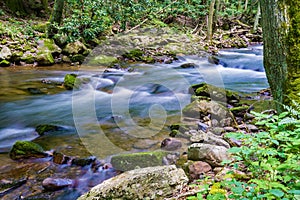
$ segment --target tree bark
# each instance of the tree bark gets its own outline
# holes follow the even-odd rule
[[[50,37],[50,38],[54,36],[56,29],[55,30],[55,25],[60,25],[62,18],[63,11],[64,7],[64,4],[65,0],[55,0],[54,7],[53,11],[50,18],[50,23],[48,27],[48,37]]]
[[[259,25],[259,20],[261,15],[260,2],[258,2],[257,12],[255,16],[255,21],[253,27],[253,32],[255,33],[257,31],[258,23]]]
[[[208,19],[207,30],[207,38],[208,42],[211,42],[212,38],[213,21],[214,11],[215,1],[217,0],[211,0],[210,6]]]
[[[286,15],[286,5],[282,4],[282,0],[261,0],[262,19],[264,50],[264,65],[268,81],[271,88],[272,94],[274,99],[276,103],[276,108],[280,113],[282,110],[282,105],[285,101],[286,92],[287,86],[287,61],[286,57],[287,53],[286,41],[287,35],[287,29],[288,19]]]

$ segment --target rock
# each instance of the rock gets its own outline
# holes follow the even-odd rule
[[[45,157],[48,155],[46,154],[41,146],[35,143],[28,141],[17,141],[13,146],[9,153],[10,157],[15,160],[17,159],[34,157],[38,158]]]
[[[42,125],[38,125],[35,130],[38,134],[42,136],[43,135],[48,132],[50,132],[57,131],[63,129],[60,127],[55,125],[43,124]]]
[[[113,167],[117,170],[122,171],[127,171],[135,169],[140,168],[163,165],[163,158],[169,153],[165,151],[149,151],[151,152],[146,152],[132,153],[126,154],[114,155],[111,159],[111,163]]]
[[[21,51],[14,51],[12,54],[11,61],[14,63],[20,63],[22,57],[24,53]]]
[[[199,83],[201,84],[196,84],[192,85],[189,89],[189,93],[191,94],[195,94],[196,96],[207,97],[211,98],[213,100],[217,101],[228,102],[234,100],[240,101],[239,100],[240,98],[237,92],[235,92],[228,90],[223,89],[225,88],[221,88],[205,83]]]
[[[91,59],[88,63],[88,65],[92,65],[93,66],[97,65],[104,66],[111,66],[119,61],[118,60],[118,59],[112,56],[100,55],[92,58]]]
[[[139,140],[135,143],[134,143],[133,147],[137,149],[147,149],[152,147],[158,144],[158,142],[154,140],[148,139],[143,139]]]
[[[227,132],[235,132],[237,130],[235,128],[228,126],[229,127],[224,127],[224,130]]]
[[[55,62],[55,61],[51,53],[52,52],[46,51],[42,52],[39,52],[37,56],[36,57],[36,61],[37,61],[39,65],[44,66],[49,66],[54,64]]]
[[[194,63],[185,63],[181,65],[180,64],[180,68],[194,68],[199,67]]]
[[[74,87],[77,75],[75,74],[66,74],[64,78],[64,87],[68,90],[72,90]]]
[[[70,58],[71,62],[79,62],[81,64],[84,62],[85,58],[85,56],[81,54],[77,54],[75,55]]]
[[[96,157],[90,156],[92,157],[84,158],[75,158],[72,160],[72,164],[75,165],[77,165],[83,167],[87,165],[89,165],[93,163],[96,159]]]
[[[0,197],[2,197],[6,194],[17,188],[21,186],[27,182],[27,178],[22,178],[17,180],[13,180],[1,179],[0,182]]]
[[[81,196],[78,200],[106,199],[116,199],[114,200],[129,199],[141,200],[148,199],[154,199],[161,200],[167,197],[171,197],[173,193],[180,189],[189,182],[187,177],[182,169],[178,169],[173,165],[168,166],[151,167],[129,171],[107,180],[91,189],[89,192]]]
[[[142,50],[138,49],[134,49],[128,52],[123,54],[122,56],[123,58],[135,61],[139,61],[143,59],[142,58],[144,53]]]
[[[241,129],[246,129],[247,131],[256,132],[259,130],[258,127],[254,126],[256,125],[250,124],[242,124],[238,125],[238,128]]]
[[[26,51],[21,58],[21,61],[25,62],[26,64],[30,64],[34,63],[35,59],[35,57],[31,52],[27,51]]]
[[[75,42],[67,44],[63,50],[63,53],[67,55],[71,55],[80,54],[87,50],[87,48],[84,44],[79,41],[75,41]]]
[[[182,146],[182,142],[180,140],[172,138],[168,138],[164,139],[161,143],[161,148],[162,150],[171,151],[179,150]]]
[[[208,62],[212,64],[219,65],[220,63],[220,61],[217,57],[213,56],[209,56],[208,58]]]
[[[70,157],[66,156],[63,154],[59,152],[55,152],[57,151],[53,152],[53,162],[57,164],[67,164],[70,159]]]
[[[1,62],[0,60],[0,66],[2,67],[6,67],[10,66],[10,62],[6,60],[2,60]]]
[[[42,90],[38,88],[34,88],[30,87],[31,88],[27,88],[27,90],[29,93],[35,95],[44,94],[46,93],[42,91]]]
[[[183,114],[186,116],[196,118],[201,118],[210,114],[212,119],[217,119],[218,121],[223,119],[226,118],[226,117],[228,113],[228,109],[222,105],[214,101],[198,100],[196,100],[186,106],[183,110]]]
[[[194,162],[188,166],[189,175],[190,179],[195,180],[195,179],[199,179],[201,175],[202,175],[212,170],[212,168],[208,163],[200,161],[195,161],[197,162]]]
[[[219,136],[226,132],[224,128],[220,127],[212,127],[211,130],[212,133],[218,136]]]
[[[207,132],[207,131],[209,127],[207,124],[200,122],[198,122],[198,130],[200,130],[206,132]]]
[[[74,183],[74,181],[70,179],[56,178],[45,178],[47,179],[43,180],[42,185],[46,190],[55,191],[63,188],[66,187],[72,186]]]
[[[223,160],[228,160],[229,158],[228,154],[227,153],[227,148],[223,147],[224,146],[219,146],[208,144],[199,143],[195,143],[188,147],[188,159],[196,161],[203,161],[208,163],[213,167],[222,166],[222,164],[221,164]]]
[[[230,148],[230,145],[220,137],[219,137],[214,134],[210,132],[204,133],[206,132],[200,131],[198,131],[198,134],[193,136],[190,138],[191,142],[196,143],[201,143],[215,145],[220,146],[224,146],[226,148]]]
[[[250,106],[238,106],[240,107],[236,107],[230,108],[230,110],[234,115],[235,116],[240,117],[244,117],[248,110],[249,110]]]
[[[0,60],[10,60],[10,59],[12,55],[10,48],[9,48],[5,46],[4,46],[0,52]]]
[[[41,51],[42,53],[40,54],[44,54],[45,52],[49,52],[53,55],[51,56],[58,56],[62,51],[62,49],[56,45],[53,39],[42,39],[37,42],[38,44],[38,53],[39,55]]]

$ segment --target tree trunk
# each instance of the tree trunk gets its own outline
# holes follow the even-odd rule
[[[50,23],[48,27],[48,37],[50,37],[50,38],[54,36],[56,30],[55,25],[60,25],[62,17],[64,6],[64,1],[66,0],[55,0],[54,7],[53,11],[50,18]]]
[[[217,0],[211,0],[210,6],[208,19],[207,30],[207,38],[208,42],[211,42],[212,38],[213,20],[214,13],[214,9],[215,1]]]
[[[15,12],[19,12],[19,14],[23,15],[28,14],[24,3],[23,0],[5,0],[5,4],[11,11],[17,13]]]
[[[281,0],[261,0],[262,20],[264,49],[264,65],[268,81],[271,88],[272,93],[273,97],[276,102],[276,108],[280,113],[282,110],[282,105],[284,101],[286,93],[287,83],[287,62],[286,55],[287,51],[286,44],[287,32],[287,28],[288,20],[286,14],[286,7]]]
[[[260,14],[261,16],[260,2],[258,2],[258,6],[256,15],[255,16],[255,20],[253,28],[253,29],[254,34],[257,30],[258,24],[259,24]]]
[[[292,105],[291,101],[295,101],[293,102],[299,105],[296,106],[299,107],[300,105],[300,72],[299,68],[300,62],[300,0],[286,0],[286,3],[288,7],[288,11],[287,13],[291,22],[287,23],[289,30],[287,40],[287,55],[288,77],[288,85],[287,92],[288,98],[286,98],[286,102],[288,105]]]

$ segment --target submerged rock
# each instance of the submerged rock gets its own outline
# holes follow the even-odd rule
[[[133,199],[137,200],[150,199],[154,199],[161,200],[172,195],[174,191],[180,190],[188,181],[187,177],[182,169],[178,169],[173,165],[165,166],[151,167],[133,170],[129,171],[107,180],[91,189],[89,192],[79,197],[79,200],[106,199]]]
[[[172,138],[168,138],[164,139],[161,143],[161,149],[168,151],[172,151],[179,150],[182,146],[182,142],[180,140]]]
[[[48,132],[57,131],[61,128],[60,127],[55,125],[43,124],[42,125],[38,125],[35,130],[36,130],[37,133],[42,136],[43,135]]]
[[[47,190],[54,191],[61,189],[65,187],[72,186],[74,183],[74,181],[70,179],[56,178],[47,178],[42,182],[42,186]]]
[[[13,146],[9,153],[10,157],[15,160],[16,159],[26,158],[35,157],[37,158],[46,157],[47,155],[41,146],[35,143],[28,141],[17,141]]]

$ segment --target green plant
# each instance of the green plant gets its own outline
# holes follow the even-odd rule
[[[240,170],[250,175],[250,180],[246,180],[240,179],[234,176],[229,180],[224,180],[220,182],[220,189],[226,189],[228,199],[299,199],[300,195],[300,120],[298,119],[299,113],[293,110],[295,112],[285,112],[278,115],[269,115],[252,112],[255,116],[257,121],[256,124],[266,131],[251,134],[239,133],[228,133],[225,137],[241,140],[244,144],[240,147],[233,147],[227,151],[232,154],[233,160],[226,163],[234,170]],[[207,195],[206,198],[209,199],[213,185],[210,185],[210,189],[202,191],[201,195]],[[211,195],[216,198],[215,194]],[[232,171],[228,173],[234,173]]]

